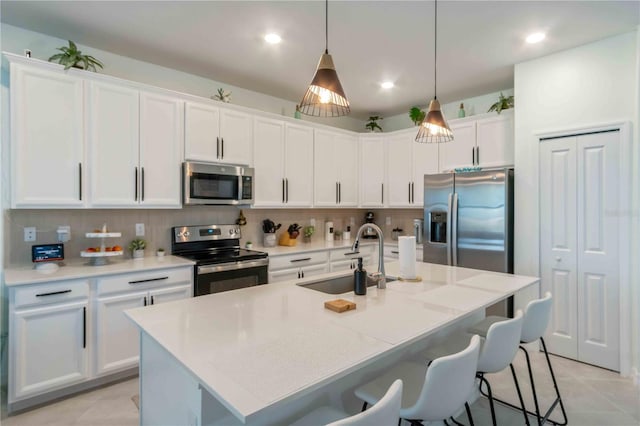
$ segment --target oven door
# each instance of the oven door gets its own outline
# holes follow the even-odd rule
[[[249,261],[200,266],[196,266],[195,289],[195,296],[198,296],[232,290],[254,286],[268,283],[268,259],[258,259]]]

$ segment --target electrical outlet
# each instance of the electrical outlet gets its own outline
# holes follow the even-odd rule
[[[24,230],[24,241],[27,242],[32,242],[36,241],[36,227],[25,227]]]
[[[145,234],[145,227],[144,223],[137,223],[135,226],[136,237],[137,236],[144,236]]]
[[[355,227],[355,219],[354,217],[350,217],[350,225],[351,227]]]
[[[391,217],[387,216],[386,219],[386,225],[390,226],[392,224],[391,219]]]
[[[316,222],[315,218],[311,218],[309,222],[310,224],[310,226],[314,227],[316,226]]]

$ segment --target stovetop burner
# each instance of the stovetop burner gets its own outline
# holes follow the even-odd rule
[[[172,254],[180,256],[195,261],[197,265],[205,265],[247,261],[268,258],[268,254],[264,252],[243,249],[239,247],[241,235],[239,225],[200,225],[196,226],[172,227]]]

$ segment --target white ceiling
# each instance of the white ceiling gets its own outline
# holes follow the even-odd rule
[[[297,102],[302,96],[313,75],[324,46],[324,1],[12,1],[2,0],[1,17],[3,22],[115,53],[176,69]],[[442,1],[438,1],[438,97],[444,103],[513,87],[513,64],[635,29],[640,21],[640,1]],[[363,118],[371,114],[392,115],[405,112],[413,105],[425,105],[433,95],[433,1],[333,1],[329,3],[329,48],[355,117]],[[547,32],[547,40],[537,45],[525,45],[524,39],[531,31]],[[262,38],[267,32],[278,32],[284,40],[279,46],[267,45]],[[380,89],[379,82],[392,79],[397,86],[390,90]]]

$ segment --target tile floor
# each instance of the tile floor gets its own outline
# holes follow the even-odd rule
[[[617,373],[553,356],[552,361],[569,420],[569,425],[586,426],[613,426],[640,425],[640,389],[634,386],[631,379],[621,378]],[[74,425],[131,426],[138,424],[138,411],[130,398],[138,392],[138,379],[136,378],[75,396],[49,405],[6,418],[1,419],[2,426]],[[542,407],[547,407],[554,395],[551,379],[547,372],[543,353],[532,353],[537,388]],[[507,370],[501,373],[487,376],[495,393],[501,398],[516,403],[517,399],[510,372]],[[520,353],[514,363],[527,405],[533,407],[524,357]],[[485,398],[481,398],[472,405],[472,411],[476,425],[491,425],[491,420],[488,402]],[[524,420],[521,413],[496,404],[499,425],[524,425]],[[560,412],[557,408],[551,418],[560,421]],[[466,424],[466,416],[461,416],[458,420]]]

